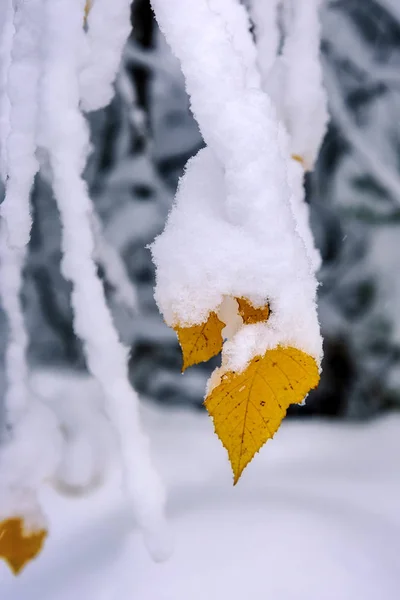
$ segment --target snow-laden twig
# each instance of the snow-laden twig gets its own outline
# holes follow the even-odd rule
[[[151,548],[163,523],[164,491],[151,462],[147,439],[140,427],[138,397],[129,384],[127,368],[127,351],[120,342],[105,300],[104,291],[96,272],[96,267],[93,260],[94,242],[91,224],[92,206],[82,174],[88,149],[88,132],[84,119],[79,110],[80,94],[78,71],[83,34],[82,23],[84,0],[71,4],[70,0],[46,0],[46,32],[44,38],[45,63],[42,84],[42,97],[43,123],[46,128],[47,145],[53,177],[53,186],[62,221],[63,275],[73,283],[72,300],[75,330],[83,341],[89,369],[102,386],[107,400],[106,407],[109,417],[117,430],[124,471],[124,484],[138,520]],[[164,552],[162,548],[154,547],[155,554]]]
[[[156,299],[168,323],[189,325],[203,322],[209,312],[217,310],[226,296],[247,297],[258,305],[268,300],[272,309],[268,324],[262,324],[258,335],[255,328],[240,335],[240,343],[224,347],[232,370],[242,370],[251,357],[277,344],[279,339],[304,350],[320,360],[321,342],[315,304],[316,284],[303,242],[296,231],[295,219],[291,209],[290,190],[287,178],[289,155],[274,107],[269,98],[255,82],[251,55],[242,51],[250,43],[250,33],[244,19],[232,29],[232,14],[239,9],[237,0],[176,0],[173,4],[158,0],[152,0],[156,17],[173,51],[180,60],[191,102],[192,109],[208,147],[191,162],[180,184],[176,201],[165,230],[152,247],[157,267]]]
[[[38,84],[40,71],[40,46],[43,22],[43,0],[31,0],[27,2],[15,0],[14,30],[7,81],[7,92],[10,103],[9,120],[9,131],[4,143],[7,167],[6,194],[0,212],[6,223],[9,243],[12,247],[24,247],[29,241],[31,227],[30,204],[30,194],[34,179],[39,167],[35,154],[36,149]]]
[[[397,1],[398,0],[377,0],[378,5],[379,5],[385,10],[400,24],[400,6]]]
[[[282,144],[287,146],[287,153],[291,154],[294,160],[289,161],[288,170],[291,189],[291,207],[295,217],[298,232],[304,243],[313,270],[317,271],[321,264],[321,257],[315,246],[309,220],[309,208],[305,201],[304,180],[303,167],[311,168],[325,132],[327,119],[326,94],[322,84],[322,74],[320,60],[319,0],[305,3],[301,0],[294,5],[288,0],[280,7],[285,9],[283,22],[284,26],[281,33],[278,24],[278,9],[281,5],[276,1],[265,3],[260,0],[248,0],[249,7],[254,25],[259,67],[262,74],[263,89],[270,95],[279,116],[286,126],[286,134],[282,133]],[[280,54],[278,45],[281,34],[283,38],[283,48]],[[309,127],[312,120],[314,127]]]
[[[121,59],[123,48],[131,31],[130,16],[130,7],[133,0],[92,0],[87,19],[87,28],[86,41],[86,55],[83,61],[80,80],[82,107],[86,111],[91,111],[99,109],[107,105],[115,94],[113,86]]]
[[[320,30],[319,11],[321,0],[284,0],[286,10],[285,29],[285,39],[282,54],[284,69],[283,86],[284,119],[290,135],[292,154],[301,158],[307,169],[312,169],[317,156],[327,128],[328,118],[326,93],[323,84],[323,77],[320,56],[320,43],[321,35]]]
[[[136,313],[138,306],[136,288],[130,280],[123,260],[118,252],[105,236],[101,221],[96,213],[92,211],[91,218],[94,239],[96,260],[100,263],[104,270],[106,279],[114,288],[117,301],[130,313]]]
[[[37,98],[39,74],[39,51],[43,19],[42,0],[27,2],[4,3],[0,17],[4,17],[2,34],[0,38],[2,47],[1,61],[2,71],[2,119],[0,125],[2,129],[2,175],[5,182],[6,194],[0,212],[2,219],[0,235],[0,292],[3,309],[8,319],[8,344],[6,350],[5,366],[7,382],[5,402],[8,421],[12,424],[27,408],[28,395],[27,334],[25,327],[21,297],[26,246],[29,240],[31,224],[29,201],[31,188],[38,166],[35,156],[37,119]]]
[[[324,69],[326,76],[326,83],[328,91],[329,103],[336,124],[340,127],[342,134],[352,145],[357,151],[359,155],[379,183],[385,188],[396,203],[400,204],[400,178],[397,172],[389,168],[382,161],[379,155],[374,149],[371,143],[357,126],[343,100],[342,95],[337,82],[337,78],[328,62],[324,60]]]
[[[7,177],[8,171],[6,144],[10,130],[10,113],[11,107],[8,92],[8,79],[11,62],[11,56],[14,31],[14,11],[13,0],[5,0],[0,3],[0,159],[0,172],[4,183]]]
[[[258,56],[257,59],[259,69],[261,76],[264,89],[266,89],[269,81],[270,75],[278,54],[280,38],[280,32],[278,20],[278,10],[283,0],[246,0],[251,18],[254,24],[254,31]]]
[[[7,318],[8,332],[8,340],[5,357],[5,368],[7,387],[4,400],[5,402],[7,422],[11,425],[16,422],[21,414],[26,410],[29,392],[28,387],[28,373],[27,356],[28,338],[25,325],[21,299],[21,294],[23,279],[23,268],[26,251],[22,249],[10,248],[8,244],[4,221],[0,229],[0,294],[2,308]]]

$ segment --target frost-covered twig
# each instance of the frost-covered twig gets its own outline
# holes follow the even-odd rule
[[[383,8],[399,23],[400,23],[400,6],[397,1],[398,0],[377,0],[377,3]]]
[[[6,419],[11,426],[17,421],[21,414],[26,410],[29,393],[28,386],[28,375],[27,356],[28,338],[25,325],[21,299],[22,281],[22,273],[26,251],[22,249],[11,249],[8,245],[4,222],[0,230],[0,294],[2,308],[7,318],[8,332],[8,340],[5,357],[5,368],[7,387],[5,397]]]
[[[157,474],[151,463],[147,439],[140,427],[138,397],[129,384],[127,368],[127,351],[120,342],[105,301],[104,290],[96,272],[96,267],[93,260],[94,242],[91,224],[92,206],[82,174],[88,150],[88,136],[87,127],[79,110],[80,94],[78,68],[83,35],[82,20],[84,0],[71,4],[70,0],[46,0],[46,33],[44,37],[44,76],[42,82],[42,122],[46,128],[45,138],[53,176],[53,186],[62,221],[63,273],[73,284],[72,300],[75,330],[83,341],[89,369],[102,386],[107,400],[106,406],[109,417],[117,430],[124,470],[124,484],[138,520],[151,546],[163,522],[164,493]],[[153,552],[163,551],[156,547]]]
[[[307,169],[312,169],[325,134],[328,120],[327,101],[325,90],[323,86],[323,78],[320,57],[320,43],[321,35],[320,30],[319,11],[321,0],[284,0],[285,10],[285,39],[282,54],[282,60],[285,68],[284,81],[284,94],[282,100],[284,104],[284,114],[291,141],[292,154],[301,158]]]
[[[360,157],[365,163],[378,182],[387,190],[396,203],[400,203],[400,177],[398,173],[388,168],[382,161],[379,155],[371,144],[370,140],[366,139],[362,132],[357,126],[344,102],[333,69],[325,59],[324,67],[330,107],[336,123],[340,128],[343,135],[357,150]]]
[[[37,127],[37,97],[40,68],[40,47],[43,19],[43,4],[41,0],[31,0],[27,2],[15,0],[14,31],[7,81],[7,92],[10,103],[9,130],[5,143],[5,150],[7,169],[6,190],[5,199],[0,210],[0,214],[5,220],[8,232],[8,239],[11,246],[24,247],[29,241],[31,226],[31,221],[29,201],[34,178],[39,166],[35,155]]]
[[[0,247],[0,291],[3,309],[8,319],[9,340],[6,351],[6,374],[8,386],[5,399],[7,416],[11,424],[27,408],[28,390],[28,371],[26,354],[28,342],[21,301],[22,274],[31,225],[29,201],[31,189],[38,165],[35,155],[37,126],[37,101],[41,31],[43,20],[43,4],[41,0],[27,2],[4,3],[2,10],[4,18],[1,38],[2,50],[2,123],[2,174],[6,190],[5,199],[0,209],[2,221]]]
[[[86,111],[91,111],[99,109],[107,105],[114,94],[113,86],[121,59],[123,48],[131,30],[130,17],[130,7],[133,0],[92,0],[87,19],[87,28],[86,43],[86,56],[83,61],[80,79],[82,107]]]
[[[6,148],[6,144],[10,130],[10,112],[11,108],[8,90],[8,79],[11,60],[12,47],[14,32],[14,11],[13,0],[4,0],[0,5],[0,155],[1,159],[0,166],[0,171],[4,183],[8,173],[8,164]]]
[[[326,94],[322,84],[322,72],[320,60],[319,0],[300,0],[294,3],[290,0],[266,2],[262,0],[248,0],[249,9],[254,24],[258,63],[262,78],[263,88],[273,100],[277,113],[285,125],[287,135],[282,131],[282,142],[295,160],[289,162],[288,169],[292,191],[291,198],[291,207],[295,217],[298,232],[304,243],[314,272],[319,269],[321,262],[320,254],[315,247],[309,221],[309,208],[305,201],[303,168],[312,168],[326,129],[327,119]],[[280,30],[278,22],[278,8],[284,9],[284,27]],[[279,44],[281,35],[283,39],[283,49],[279,51]]]
[[[96,213],[92,212],[91,217],[95,248],[95,257],[104,269],[106,279],[114,288],[117,301],[131,313],[136,313],[138,306],[136,288],[130,280],[121,256],[111,243],[106,239],[100,219]]]
[[[158,0],[152,0],[158,22],[174,52],[180,60],[191,102],[192,109],[208,147],[190,163],[179,187],[176,203],[166,228],[152,248],[157,267],[156,299],[169,324],[182,323],[186,326],[203,322],[210,311],[217,311],[225,296],[248,297],[260,305],[267,297],[272,312],[267,324],[262,325],[257,336],[254,329],[246,330],[235,345],[225,344],[225,356],[229,355],[229,365],[232,370],[242,370],[251,357],[284,342],[303,349],[320,360],[321,344],[315,304],[316,284],[302,240],[296,231],[295,219],[291,209],[290,190],[287,179],[287,165],[290,155],[272,103],[255,79],[255,54],[244,50],[251,42],[245,18],[235,20],[232,15],[243,9],[236,0],[176,0],[173,4]],[[308,321],[301,324],[298,317],[299,313]],[[292,303],[295,296],[302,304]]]
[[[261,76],[264,89],[268,86],[271,71],[276,61],[278,54],[280,39],[280,33],[278,19],[278,10],[281,6],[283,0],[246,0],[250,15],[254,25],[254,31],[258,56],[257,61]]]

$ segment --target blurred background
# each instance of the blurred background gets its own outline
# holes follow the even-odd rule
[[[400,3],[396,0],[332,0],[323,4],[323,59],[332,120],[315,170],[306,180],[314,233],[324,261],[320,275],[319,308],[325,345],[322,382],[304,406],[291,411],[298,416],[323,415],[333,417],[363,419],[400,406]],[[108,108],[90,116],[94,148],[87,171],[87,179],[108,239],[119,251],[139,294],[140,315],[127,315],[117,304],[112,285],[102,278],[117,325],[125,343],[131,348],[130,370],[133,383],[143,396],[166,405],[179,404],[201,407],[206,379],[216,363],[197,366],[181,377],[181,356],[175,333],[164,324],[153,299],[154,271],[147,245],[161,232],[186,161],[202,146],[202,139],[191,115],[178,62],[172,56],[156,26],[148,0],[134,0],[132,8],[133,31],[122,62],[114,100]],[[86,369],[81,344],[73,333],[69,286],[60,274],[60,227],[57,211],[47,182],[38,177],[33,194],[34,223],[26,274],[24,301],[31,341],[30,358],[33,365],[70,366],[77,370]],[[0,320],[1,357],[6,343],[5,319]]]
[[[217,361],[193,367],[181,376],[181,353],[174,332],[164,324],[153,299],[154,269],[147,246],[162,231],[184,164],[204,144],[189,109],[179,63],[173,58],[154,21],[149,0],[134,0],[132,7],[133,32],[124,53],[113,102],[106,110],[90,115],[93,149],[86,176],[107,237],[121,255],[138,294],[140,314],[129,314],[118,304],[116,291],[99,268],[113,316],[124,342],[130,347],[130,377],[143,398],[143,418],[153,455],[168,491],[167,516],[176,537],[174,555],[164,566],[152,563],[137,532],[131,526],[132,516],[112,478],[86,497],[65,497],[45,487],[42,502],[50,523],[50,535],[43,554],[16,580],[0,562],[0,598],[10,600],[240,600],[253,597],[280,600],[398,600],[400,587],[400,208],[400,0],[326,0],[323,4],[323,63],[332,119],[314,172],[307,176],[306,184],[316,242],[323,256],[319,293],[319,311],[325,346],[322,381],[305,406],[292,408],[284,423],[277,436],[254,459],[234,489],[227,457],[201,407],[206,381]],[[46,176],[37,178],[32,198],[34,221],[23,297],[30,337],[30,357],[41,396],[56,407],[71,430],[71,468],[85,471],[85,445],[74,450],[73,443],[94,439],[100,455],[109,449],[96,417],[101,391],[87,376],[81,342],[74,336],[69,285],[60,274],[60,223]],[[6,323],[0,314],[0,357],[3,361],[7,334]]]

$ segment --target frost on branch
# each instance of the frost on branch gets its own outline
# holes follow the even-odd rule
[[[301,403],[308,392],[318,383],[322,349],[316,306],[316,260],[304,202],[303,167],[293,157],[293,138],[300,139],[279,116],[269,94],[267,71],[272,70],[277,59],[277,20],[273,15],[277,2],[266,11],[272,20],[267,29],[275,32],[275,40],[268,45],[265,69],[261,52],[265,45],[255,48],[250,34],[248,16],[238,0],[178,0],[172,4],[153,0],[156,17],[173,51],[181,62],[193,112],[207,145],[188,164],[179,185],[175,203],[164,231],[153,244],[152,250],[157,269],[156,299],[167,323],[177,330],[187,364],[204,360],[204,345],[213,355],[222,347],[222,365],[210,377],[205,404],[213,418],[217,433],[228,450],[236,482],[245,466],[268,438],[273,436],[290,403]],[[225,325],[224,329],[209,326],[214,315]],[[319,39],[313,38],[312,52],[318,57]],[[308,148],[309,141],[304,136],[302,148]],[[257,4],[257,20],[263,10]]]
[[[129,284],[120,259],[103,237],[101,225],[94,211],[83,176],[90,145],[87,125],[81,111],[102,107],[111,99],[113,83],[124,42],[130,30],[129,4],[127,0],[111,3],[98,0],[92,1],[85,25],[85,0],[5,0],[0,7],[0,109],[1,175],[7,192],[1,209],[0,254],[0,290],[2,305],[8,320],[9,343],[6,355],[6,372],[8,387],[5,399],[8,434],[0,450],[0,540],[0,554],[16,573],[40,551],[47,531],[37,501],[37,490],[44,480],[65,478],[65,482],[90,486],[97,472],[85,472],[78,483],[68,470],[69,462],[74,455],[71,448],[64,448],[56,416],[30,389],[27,362],[27,339],[21,302],[22,272],[31,223],[29,208],[30,191],[40,162],[50,168],[50,178],[62,223],[63,274],[73,284],[72,301],[75,331],[82,339],[89,370],[102,386],[108,418],[117,433],[126,494],[151,551],[159,559],[168,552],[160,535],[163,524],[164,491],[150,458],[147,438],[140,428],[139,400],[128,379],[127,354],[114,327],[94,258],[100,259],[115,286],[122,302],[131,309],[135,309],[135,292]],[[99,461],[92,460],[92,471],[98,469]]]
[[[84,56],[80,78],[82,108],[86,111],[98,110],[108,105],[114,94],[113,84],[119,67],[123,48],[131,30],[130,19],[130,7],[133,0],[89,0],[86,5],[86,12],[87,34],[84,39],[86,52]]]

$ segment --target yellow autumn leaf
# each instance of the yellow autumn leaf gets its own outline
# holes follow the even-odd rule
[[[45,539],[47,536],[47,531],[43,529],[27,529],[25,525],[24,520],[20,517],[14,517],[0,522],[0,558],[5,560],[15,575],[19,574],[26,564],[37,556],[42,549]]]
[[[210,392],[205,401],[205,405],[214,422],[215,430],[228,453],[234,476],[234,485],[238,481],[244,469],[268,439],[272,438],[279,427],[290,404],[301,403],[310,390],[316,387],[319,381],[318,367],[314,358],[296,348],[279,346],[275,349],[267,351],[265,355],[254,357],[243,373],[229,371],[223,375],[219,384]]]
[[[86,0],[86,2],[84,10],[84,21],[86,24],[86,21],[88,17],[92,4],[92,0]]]
[[[241,298],[236,298],[239,308],[239,313],[245,325],[258,323],[267,321],[270,313],[269,305],[268,304],[260,308],[254,307],[250,301],[243,297]]]
[[[188,327],[174,326],[174,330],[176,331],[183,355],[183,363],[182,372],[191,366],[208,360],[214,356],[218,355],[222,349],[223,341],[222,334],[222,330],[226,325],[220,320],[215,312],[211,312],[206,322],[201,324]]]
[[[292,159],[300,163],[306,171],[306,167],[305,162],[302,156],[301,155],[293,154],[292,157]]]

